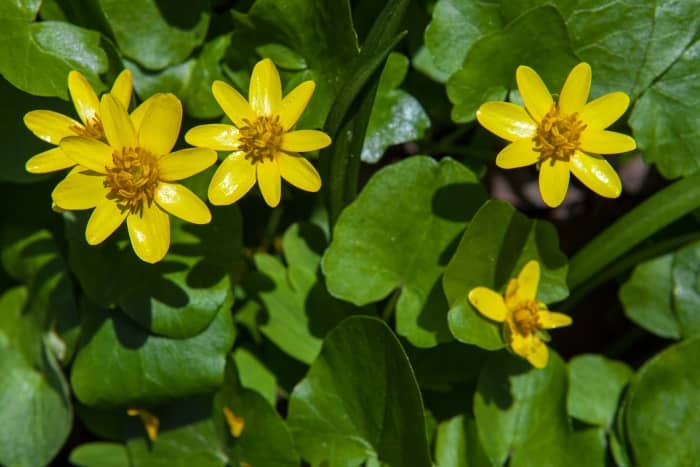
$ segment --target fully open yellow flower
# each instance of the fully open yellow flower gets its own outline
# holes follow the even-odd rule
[[[171,152],[178,137],[182,116],[182,107],[178,98],[171,94],[156,94],[143,103],[130,117],[121,102],[110,94],[106,94],[101,99],[100,112],[107,143],[82,136],[65,137],[59,144],[64,153],[78,164],[54,190],[52,195],[55,205],[64,210],[81,210],[94,208],[86,229],[86,241],[92,245],[99,244],[112,234],[126,218],[131,243],[137,255],[146,262],[153,263],[162,259],[168,251],[170,243],[170,226],[169,213],[189,222],[203,224],[210,222],[211,214],[204,202],[183,185],[170,182],[187,178],[208,168],[216,162],[216,152],[210,149],[192,148]]]
[[[321,149],[330,145],[331,139],[327,134],[316,130],[305,130],[291,131],[308,104],[315,88],[314,81],[303,82],[283,98],[279,73],[271,60],[265,59],[256,64],[251,77],[248,101],[232,87],[221,81],[215,81],[212,86],[214,97],[233,124],[208,124],[195,127],[188,131],[185,138],[188,143],[194,146],[211,148],[220,151],[233,151],[220,165],[212,178],[208,191],[209,200],[216,205],[226,205],[237,201],[252,188],[257,180],[266,203],[272,207],[278,206],[281,195],[281,177],[302,190],[316,192],[321,186],[320,176],[312,164],[297,153]]]
[[[487,102],[480,107],[476,115],[481,125],[498,136],[512,142],[497,155],[496,164],[503,169],[515,168],[540,163],[539,185],[542,198],[548,206],[555,207],[561,204],[568,188],[570,172],[591,190],[604,197],[615,198],[620,195],[622,187],[620,178],[612,167],[600,154],[615,154],[635,150],[636,144],[631,136],[604,130],[624,114],[629,104],[629,97],[621,91],[607,94],[588,103],[591,80],[591,67],[586,63],[582,63],[573,68],[566,80],[556,104],[544,83],[534,70],[525,66],[517,67],[516,80],[525,108],[512,103],[502,102]]]
[[[547,310],[546,304],[536,300],[540,274],[540,267],[537,261],[532,260],[526,264],[516,278],[510,279],[503,297],[498,293],[486,287],[476,287],[469,292],[468,298],[471,304],[483,315],[492,320],[503,323],[503,334],[509,348],[517,354],[525,358],[534,366],[538,368],[544,368],[548,361],[548,349],[543,340],[548,338],[544,330],[570,325],[573,320],[567,315]]]
[[[104,133],[97,95],[85,77],[79,71],[71,71],[68,76],[68,86],[71,97],[81,122],[57,112],[46,110],[37,110],[28,112],[24,118],[24,123],[38,138],[57,146],[64,137],[73,136],[82,136],[95,139],[104,140]],[[57,147],[35,155],[27,161],[25,167],[28,172],[37,174],[57,171],[72,167],[77,164]],[[132,78],[129,70],[123,70],[114,82],[111,93],[125,108],[129,108],[132,92]]]

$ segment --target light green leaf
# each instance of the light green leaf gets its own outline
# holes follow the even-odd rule
[[[439,424],[435,442],[435,459],[436,467],[487,467],[492,465],[485,453],[480,443],[474,418],[463,415],[458,415]]]
[[[674,257],[672,274],[673,280],[673,304],[676,317],[681,336],[688,337],[700,334],[700,318],[698,311],[700,304],[700,242],[696,242],[677,251]]]
[[[242,387],[254,390],[261,394],[272,406],[276,403],[276,398],[277,386],[275,374],[268,369],[255,355],[246,349],[241,347],[236,349],[233,354],[233,358],[240,375],[240,382]]]
[[[131,465],[126,448],[123,444],[100,442],[91,442],[80,445],[72,450],[69,459],[72,465],[82,467],[130,467]]]
[[[604,428],[585,428],[573,431],[570,435],[567,446],[567,459],[563,465],[574,465],[578,467],[605,467],[609,465],[606,452],[607,444]]]
[[[27,21],[32,21],[35,17],[41,5],[42,1],[40,0],[6,0],[0,4],[0,18],[15,19]]]

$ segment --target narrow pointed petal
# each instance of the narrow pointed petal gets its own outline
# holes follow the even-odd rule
[[[155,199],[159,206],[166,211],[186,221],[196,224],[208,224],[211,220],[211,214],[205,203],[191,191],[182,185],[161,182],[156,189],[155,194]]]
[[[106,199],[109,189],[104,186],[105,176],[80,167],[76,167],[55,187],[52,193],[52,199],[55,205],[64,210],[80,210],[93,208]]]
[[[598,154],[617,154],[627,152],[636,149],[636,141],[631,137],[625,134],[609,131],[586,128],[581,135],[580,146],[583,151]]]
[[[263,161],[257,163],[256,166],[258,183],[264,199],[269,206],[274,208],[278,205],[281,197],[281,182],[279,166],[275,160],[263,159]]]
[[[527,110],[534,119],[538,122],[551,110],[554,104],[551,94],[538,74],[532,68],[525,66],[519,66],[516,71],[516,82],[521,96]]]
[[[256,181],[256,166],[248,160],[242,152],[230,154],[217,169],[211,180],[208,190],[208,197],[211,203],[215,205],[228,205],[237,201],[249,191],[254,185]]]
[[[137,136],[132,123],[126,110],[121,103],[108,93],[103,95],[100,106],[100,110],[104,131],[109,144],[116,149],[121,149],[127,147],[136,147],[138,144]]]
[[[31,173],[38,174],[48,173],[65,169],[76,165],[75,161],[69,158],[61,149],[57,147],[37,154],[30,158],[25,164],[26,171]]]
[[[281,103],[280,108],[278,113],[280,117],[280,123],[286,132],[293,127],[303,113],[307,106],[315,89],[315,81],[305,81],[297,86],[288,94],[284,98]]]
[[[68,78],[68,85],[70,94],[74,104],[75,108],[83,123],[86,124],[91,120],[96,119],[99,114],[99,100],[93,88],[84,76],[80,73],[76,71],[70,71]]]
[[[223,81],[215,81],[212,85],[212,91],[216,100],[230,120],[239,128],[246,126],[245,120],[252,122],[257,118],[257,116],[246,99],[235,89]]]
[[[498,153],[496,160],[496,165],[501,168],[508,169],[523,167],[534,164],[540,159],[540,153],[535,151],[533,139],[521,139],[509,144]]]
[[[296,187],[305,191],[312,192],[316,192],[320,190],[321,186],[321,179],[319,174],[312,164],[306,159],[298,155],[291,155],[281,152],[276,155],[276,159],[279,167],[281,177]]]
[[[518,105],[505,102],[488,102],[481,105],[476,114],[476,118],[482,126],[494,134],[502,138],[512,142],[525,138],[532,138],[535,134],[537,125],[524,108]]]
[[[524,266],[518,275],[518,282],[517,295],[522,300],[534,300],[536,297],[540,276],[540,266],[538,262],[534,260],[531,260]]]
[[[280,77],[278,72],[272,60],[268,59],[263,59],[255,65],[251,76],[249,92],[249,99],[250,105],[254,112],[259,115],[271,115],[278,111],[282,98],[282,91]]]
[[[90,138],[73,136],[65,138],[62,142],[60,147],[63,152],[76,163],[91,170],[102,174],[106,174],[106,167],[114,165],[112,160],[113,149],[100,141]]]
[[[238,138],[239,132],[235,126],[224,124],[206,124],[193,127],[186,133],[185,138],[186,142],[193,146],[213,149],[217,151],[236,151],[239,142]]]
[[[39,138],[51,144],[58,145],[63,138],[70,136],[76,136],[78,133],[72,129],[84,129],[83,125],[75,120],[59,113],[46,110],[35,110],[27,113],[24,117],[24,122],[28,129]]]
[[[130,70],[124,69],[117,77],[110,91],[113,96],[121,103],[124,108],[128,110],[131,102],[132,92],[132,76]]]
[[[166,255],[170,245],[170,223],[168,214],[164,211],[155,203],[150,206],[144,206],[141,214],[132,214],[128,215],[127,220],[128,229],[132,247],[139,258],[148,263],[155,263],[161,260]]]
[[[324,132],[316,130],[299,130],[283,134],[281,146],[281,150],[292,152],[301,152],[312,151],[324,148],[331,144],[331,138]]]
[[[541,326],[545,329],[552,329],[572,325],[572,318],[568,315],[561,313],[551,311],[547,310],[539,311],[539,321]]]
[[[161,158],[159,162],[159,179],[166,181],[175,181],[188,178],[206,169],[215,163],[217,159],[217,155],[214,150],[202,148],[189,148],[169,154]]]
[[[535,368],[543,368],[547,365],[548,359],[548,350],[546,346],[537,336],[530,334],[525,336],[515,333],[510,336],[510,341],[509,345],[513,352],[528,360]]]
[[[601,196],[609,198],[617,198],[621,194],[622,188],[622,184],[619,176],[615,170],[602,156],[591,155],[578,151],[571,158],[570,165],[571,171],[577,179],[590,189]]]
[[[180,101],[174,94],[167,93],[156,95],[150,107],[144,117],[138,132],[138,140],[140,146],[155,155],[160,156],[170,153],[178,138],[182,119],[182,105]]]
[[[496,292],[486,287],[476,287],[469,292],[468,297],[469,301],[481,314],[490,319],[499,322],[503,322],[506,318],[508,312],[502,296]]]
[[[588,128],[601,130],[607,128],[620,118],[626,111],[629,105],[630,101],[629,97],[624,92],[614,92],[602,96],[586,104],[580,111],[579,116],[582,122],[586,124]]]
[[[138,133],[142,124],[144,116],[147,114],[154,100],[157,95],[155,95],[150,97],[140,104],[137,108],[132,111],[130,115],[130,119],[135,130]]]
[[[548,363],[549,352],[547,347],[545,343],[538,339],[534,341],[531,353],[527,356],[527,360],[536,368],[541,369],[546,367]]]
[[[562,89],[558,102],[558,107],[563,114],[569,114],[581,111],[585,105],[588,99],[590,93],[591,79],[592,74],[590,65],[586,63],[580,63],[572,69],[567,78]]]
[[[123,222],[127,215],[128,211],[120,209],[116,201],[105,198],[96,206],[88,222],[86,229],[86,239],[89,245],[96,245],[101,243],[111,235]]]
[[[569,162],[546,160],[541,164],[539,176],[539,186],[541,195],[546,205],[553,208],[559,206],[564,200],[568,187],[570,174],[569,173]]]

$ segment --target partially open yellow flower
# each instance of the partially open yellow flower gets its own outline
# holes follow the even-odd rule
[[[156,94],[143,103],[130,117],[122,103],[110,94],[105,94],[101,99],[100,112],[107,143],[82,136],[65,137],[59,146],[77,165],[54,190],[52,195],[54,203],[63,210],[81,210],[94,208],[86,229],[86,241],[92,245],[99,244],[112,234],[126,218],[131,243],[137,255],[146,262],[155,263],[164,257],[170,246],[170,226],[169,213],[189,222],[203,224],[210,222],[211,214],[205,203],[183,185],[171,182],[187,178],[208,168],[217,160],[216,152],[210,149],[192,148],[171,152],[178,137],[182,116],[182,106],[178,98],[172,94]]]
[[[279,73],[271,60],[265,59],[256,64],[251,77],[248,101],[232,87],[221,81],[215,81],[212,86],[214,97],[233,124],[208,124],[195,127],[188,131],[184,139],[193,146],[212,148],[219,151],[233,151],[220,165],[212,178],[208,191],[209,200],[215,205],[228,205],[238,200],[252,188],[257,180],[266,203],[272,207],[278,206],[281,195],[281,177],[302,190],[316,192],[321,186],[320,176],[312,164],[297,153],[321,149],[330,145],[331,139],[327,134],[316,130],[291,130],[305,109],[315,89],[315,82],[309,81],[303,82],[283,98]]]
[[[46,110],[37,110],[28,112],[23,119],[25,124],[38,138],[57,146],[64,137],[73,136],[82,136],[100,140],[104,140],[104,133],[97,95],[85,77],[79,71],[71,71],[68,76],[68,86],[71,97],[81,122],[57,112]],[[35,155],[27,161],[25,167],[28,172],[38,174],[52,172],[72,167],[77,164],[57,147]],[[130,71],[125,69],[119,75],[112,86],[111,93],[125,108],[129,108],[132,92],[132,79]]]
[[[476,287],[469,292],[468,298],[471,304],[483,315],[491,320],[503,323],[503,333],[507,344],[513,352],[525,358],[534,366],[538,368],[544,368],[548,361],[548,349],[543,340],[548,338],[544,330],[571,325],[572,319],[567,315],[547,310],[546,304],[536,300],[540,274],[540,267],[538,261],[532,260],[526,264],[516,278],[510,279],[503,297],[498,293],[486,287]]]
[[[480,107],[476,116],[481,125],[498,136],[512,142],[497,155],[496,164],[503,169],[516,168],[540,163],[539,185],[542,198],[549,207],[556,207],[562,203],[568,188],[570,172],[591,190],[604,197],[615,198],[620,195],[622,187],[620,179],[614,169],[600,154],[614,154],[627,152],[636,149],[636,143],[629,135],[604,130],[624,114],[629,104],[629,97],[621,91],[607,94],[588,103],[591,81],[591,67],[586,63],[582,63],[573,68],[566,80],[556,104],[544,83],[534,69],[521,65],[516,71],[516,80],[525,108],[512,103],[502,102],[487,102]]]

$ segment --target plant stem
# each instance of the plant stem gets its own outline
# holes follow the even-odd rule
[[[393,292],[391,296],[388,300],[382,312],[381,318],[386,322],[390,320],[394,313],[398,299],[402,289],[398,289]]]

